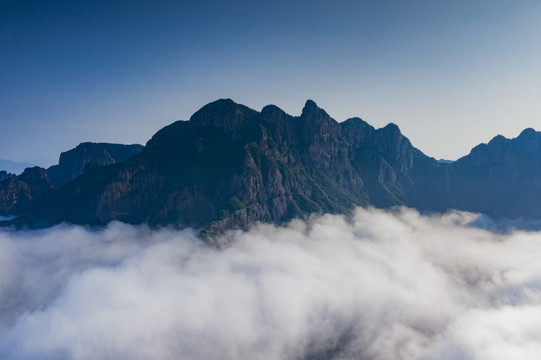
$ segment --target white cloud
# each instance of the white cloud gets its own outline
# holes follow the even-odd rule
[[[314,218],[308,222],[295,221],[286,227],[261,225],[248,232],[234,232],[226,235],[227,243],[221,250],[205,245],[190,231],[159,230],[113,223],[100,231],[65,225],[46,230],[0,233],[0,359],[293,359],[304,358],[371,359],[537,359],[541,349],[541,233],[532,232],[494,233],[474,226],[478,215],[457,212],[429,217],[405,208],[391,212],[359,209],[351,219],[330,215]]]

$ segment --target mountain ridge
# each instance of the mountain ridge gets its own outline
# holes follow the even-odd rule
[[[35,200],[61,187],[66,183],[76,178],[85,172],[98,166],[103,166],[123,161],[140,152],[144,148],[140,145],[128,145],[105,143],[97,143],[85,142],[72,149],[61,154],[58,165],[54,165],[46,169],[36,166],[27,168],[19,175],[11,174],[0,170],[0,213],[4,215],[17,214],[30,209]]]
[[[274,105],[267,105],[259,112],[228,99],[221,99],[206,105],[192,115],[189,121],[176,121],[155,133],[141,151],[125,161],[107,166],[90,167],[80,177],[35,200],[30,208],[17,214],[21,222],[46,226],[64,221],[82,224],[104,224],[113,219],[135,224],[146,223],[152,226],[188,226],[201,229],[210,234],[234,228],[246,229],[256,221],[278,223],[315,213],[347,213],[356,206],[374,206],[379,207],[408,206],[424,211],[442,211],[453,209],[483,212],[493,216],[541,217],[541,188],[535,180],[541,178],[541,133],[526,128],[515,140],[496,137],[488,143],[477,146],[467,155],[451,163],[441,163],[413,146],[393,122],[378,130],[358,117],[339,123],[311,100],[307,100],[299,116],[291,116]]]
[[[17,174],[21,174],[27,167],[32,167],[36,165],[30,163],[24,162],[17,162],[5,159],[0,159],[0,171],[4,171],[7,173]]]
[[[137,154],[142,150],[143,146],[138,144],[125,145],[121,144],[103,143],[83,142],[72,149],[60,154],[59,163],[48,168],[47,173],[51,182],[56,188],[60,188],[66,183],[80,176],[84,171],[86,166],[92,162],[98,166],[108,165],[124,161]]]

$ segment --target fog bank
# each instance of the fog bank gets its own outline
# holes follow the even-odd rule
[[[229,232],[220,241],[225,244],[221,249],[205,245],[190,231],[159,230],[114,223],[99,231],[65,225],[38,231],[0,231],[0,359],[382,359],[539,359],[541,347],[541,232],[494,233],[476,226],[481,219],[475,214],[455,212],[437,216],[422,216],[413,210],[403,209],[391,212],[359,209],[351,219],[333,215],[314,218],[307,222],[295,221],[284,227],[261,225],[248,232]]]

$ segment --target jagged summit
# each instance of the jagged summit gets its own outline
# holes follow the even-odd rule
[[[323,118],[329,118],[330,120],[330,117],[325,110],[317,106],[317,104],[312,100],[307,100],[302,110],[301,117],[302,118],[308,118],[312,119]]]
[[[76,162],[81,175],[53,191],[40,170],[28,181],[40,185],[32,188],[19,177],[9,177],[0,182],[0,216],[9,211],[19,214],[19,222],[32,226],[52,225],[64,221],[83,224],[102,224],[115,220],[138,224],[188,226],[203,229],[208,233],[218,232],[233,228],[246,228],[257,221],[278,223],[314,213],[346,213],[356,206],[390,207],[403,205],[429,211],[442,211],[450,208],[482,212],[496,216],[541,218],[541,133],[528,128],[516,139],[495,138],[489,143],[473,148],[471,154],[451,163],[442,164],[415,148],[394,123],[377,130],[359,117],[338,123],[312,100],[307,101],[299,116],[290,116],[274,104],[266,106],[259,112],[228,99],[221,99],[204,106],[187,121],[178,121],[159,130],[141,151],[125,161],[102,166],[94,159]],[[26,202],[15,207],[13,202],[21,193]],[[53,171],[48,170],[46,175],[52,178]]]
[[[306,112],[315,111],[319,108],[316,103],[312,100],[308,99],[305,103],[304,107],[303,108],[302,112]]]

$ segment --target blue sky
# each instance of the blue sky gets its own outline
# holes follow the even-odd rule
[[[268,104],[275,104],[294,116],[299,114],[306,99],[313,99],[339,122],[357,115],[378,128],[394,121],[414,145],[431,157],[455,159],[467,154],[472,147],[499,134],[515,138],[526,126],[541,130],[541,21],[541,1],[523,1],[296,1],[18,1],[4,0],[0,5],[0,158],[50,165],[57,161],[58,155],[84,141],[144,143],[160,128],[178,119],[185,119],[208,102],[227,97],[258,110]]]

